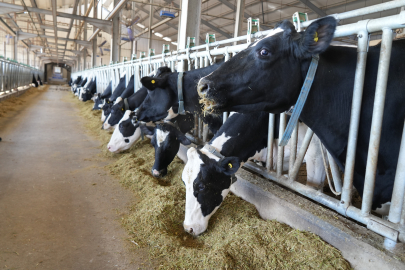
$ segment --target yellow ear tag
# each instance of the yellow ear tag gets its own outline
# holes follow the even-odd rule
[[[228,167],[230,168],[234,168],[233,167],[231,163],[228,163]]]
[[[318,37],[317,32],[315,32],[314,39],[315,42],[318,42]]]
[[[155,84],[155,80],[152,80],[151,83],[154,84]]]
[[[122,111],[124,111],[124,108],[122,108]]]

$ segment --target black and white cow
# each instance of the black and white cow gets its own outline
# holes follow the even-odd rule
[[[122,93],[120,97],[116,99],[114,106],[111,109],[111,114],[107,118],[103,125],[103,129],[107,130],[111,128],[116,125],[123,116],[125,110],[129,110],[133,111],[139,107],[143,102],[147,94],[147,89],[143,86],[134,94],[134,76],[133,74],[126,90]],[[156,74],[152,77],[156,78],[167,72],[172,72],[168,67],[160,67],[156,72]],[[129,106],[126,109],[125,103]]]
[[[191,144],[191,142],[185,135],[185,133],[191,130],[194,126],[194,114],[188,114],[184,115],[179,115],[173,119],[164,121],[156,125],[156,127],[152,128],[145,126],[141,126],[141,128],[145,134],[152,136],[151,143],[155,150],[155,161],[150,173],[155,177],[164,177],[167,173],[167,168],[174,159],[176,155],[186,163],[187,162],[186,153],[186,147],[180,147],[181,143],[183,146]]]
[[[227,120],[207,146],[199,150],[192,147],[188,150],[187,155],[188,161],[185,167],[182,175],[182,179],[186,187],[186,205],[184,227],[186,231],[194,235],[199,235],[207,229],[209,219],[217,210],[230,190],[232,184],[236,179],[234,175],[239,168],[241,164],[251,159],[263,162],[267,160],[268,113],[256,113],[244,114],[234,113]],[[322,183],[325,178],[325,171],[323,167],[320,144],[314,137],[305,156],[307,164],[307,175],[313,182]],[[297,148],[300,148],[307,129],[305,125],[300,122],[299,129]],[[285,150],[283,171],[287,170],[289,165],[289,147],[287,146]],[[213,149],[225,157],[221,158],[211,153]],[[277,151],[273,151],[273,160],[277,161]],[[276,130],[275,137],[277,138],[278,130]],[[277,142],[275,141],[274,149],[276,149]]]
[[[71,77],[68,83],[69,86],[72,86],[73,80]],[[35,77],[34,76],[34,78],[35,78]]]
[[[82,77],[80,76],[79,75],[73,83],[71,87],[71,90],[74,94],[75,92],[77,87],[80,83],[82,81]]]
[[[96,93],[97,91],[97,81],[95,77],[94,77],[92,81],[84,90],[81,95],[82,101],[85,102],[92,99]]]
[[[83,101],[83,97],[82,97],[88,87],[90,87],[93,83],[94,78],[91,75],[89,78],[88,76],[88,80],[87,82],[83,87],[79,87],[78,90],[78,96],[79,100]]]
[[[92,110],[101,110],[103,107],[107,99],[111,96],[112,92],[112,81],[110,81],[110,82],[106,89],[101,94],[97,94],[97,95],[94,100],[95,104]]]
[[[121,95],[126,88],[126,74],[124,73],[120,79],[120,80],[117,86],[112,93],[109,99],[110,101],[115,102],[116,99],[121,96]]]
[[[43,83],[39,75],[37,77],[38,80],[37,80],[39,83],[39,85],[43,85]]]
[[[151,121],[158,121],[162,119],[170,119],[176,117],[178,110],[178,91],[177,82],[179,73],[165,72],[157,78],[153,77],[143,77],[141,80],[142,84],[149,90],[148,95],[136,113],[137,120],[146,122]],[[223,62],[207,67],[185,72],[183,76],[183,89],[184,105],[185,111],[195,114],[202,114],[197,91],[197,83],[200,78],[209,74],[218,68]],[[222,124],[222,116],[214,116],[208,115],[203,117],[203,121],[208,124],[210,130],[214,133],[217,131]]]
[[[36,79],[34,74],[33,73],[32,84],[34,84],[34,87],[38,87],[38,83],[37,79]]]
[[[134,111],[127,110],[117,126],[116,127],[107,146],[108,150],[113,153],[118,153],[124,151],[128,149],[137,141],[142,137],[142,132],[140,127],[140,123],[133,123],[132,118],[134,115]],[[155,124],[150,122],[145,124],[153,128]],[[149,134],[147,138],[152,138]]]
[[[203,97],[213,100],[216,104],[214,108],[219,111],[232,110],[243,112],[262,111],[277,113],[287,110],[296,102],[313,55],[319,54],[319,63],[314,80],[300,119],[313,130],[343,170],[345,166],[355,72],[357,60],[357,49],[348,47],[330,46],[336,25],[336,20],[331,16],[314,21],[304,32],[297,33],[290,22],[284,21],[268,36],[242,51],[214,72],[200,81],[199,89]],[[381,137],[378,159],[372,208],[374,209],[391,200],[405,114],[405,92],[398,89],[403,89],[404,82],[405,62],[401,60],[405,52],[405,40],[395,40],[392,44],[392,49],[387,86]],[[379,45],[368,48],[367,60],[355,161],[354,186],[362,197],[363,192],[371,123],[380,50],[385,49]]]
[[[125,111],[128,110],[134,111],[135,110],[141,105],[145,98],[147,94],[147,90],[145,87],[141,87],[139,90],[128,98],[124,98],[124,99],[120,97],[116,100],[115,104],[111,107],[111,111],[109,115],[103,124],[103,129],[108,130],[106,129],[114,128],[116,124],[117,125],[124,115]]]

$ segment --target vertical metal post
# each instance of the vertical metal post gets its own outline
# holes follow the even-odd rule
[[[297,178],[299,171],[300,168],[304,159],[306,152],[313,136],[314,132],[309,128],[308,128],[299,150],[293,167],[292,170],[289,171],[289,175],[290,179],[294,180]]]
[[[152,47],[152,28],[151,30],[152,24],[153,12],[153,8],[152,3],[153,5],[153,0],[150,0],[150,5],[151,3],[149,10],[149,18],[148,35],[148,52]]]
[[[348,143],[345,166],[344,181],[342,190],[341,205],[345,210],[350,206],[352,193],[355,158],[359,125],[363,90],[368,46],[368,34],[365,30],[358,33],[357,63],[354,83],[352,103],[350,123]]]
[[[92,66],[93,68],[96,67],[97,63],[97,36],[96,34],[92,41]],[[96,0],[93,0],[93,18],[96,18],[97,20],[97,4]],[[94,25],[93,27],[93,31],[95,31],[96,27]],[[101,58],[101,55],[100,56]]]
[[[111,54],[110,52],[112,62],[115,63],[119,61],[119,54],[120,34],[120,17],[121,16],[117,15],[113,18],[112,23],[113,21],[112,32],[111,38],[112,36],[111,45]],[[114,8],[119,2],[119,0],[114,0]]]
[[[273,163],[273,154],[274,134],[275,114],[269,114],[268,132],[267,151],[266,169],[269,171],[272,169]]]
[[[392,34],[392,29],[387,28],[383,28],[381,47],[378,70],[375,96],[371,129],[370,136],[370,140],[367,158],[367,162],[365,180],[362,201],[362,215],[368,215],[371,210],[372,202],[374,191],[376,172],[377,166],[382,124],[385,99],[389,67],[391,53],[393,33]]]
[[[14,55],[14,60],[19,61],[17,60],[18,54],[18,43],[17,34],[14,38],[14,53],[13,51]]]
[[[334,184],[335,190],[335,191],[339,193],[342,192],[342,182],[341,177],[338,166],[333,158],[327,150],[327,154],[331,170]]]
[[[177,40],[178,45],[177,49],[185,49],[187,44],[187,37],[196,37],[196,45],[199,45],[200,23],[201,8],[202,2],[201,0],[181,0],[181,13],[179,23],[179,28],[178,42]]]
[[[284,146],[278,146],[277,172],[277,176],[279,177],[282,175],[283,169],[284,150]],[[286,114],[281,112],[280,117],[279,138],[282,138],[284,131],[286,127]]]
[[[244,16],[245,2],[245,0],[237,0],[237,4],[235,20],[234,37],[234,38],[239,37],[242,31],[242,24]],[[234,42],[234,45],[237,45],[237,42]]]
[[[228,117],[228,112],[223,112],[223,123],[225,123]],[[226,51],[225,56],[225,62],[229,60],[230,58],[230,53],[229,55],[228,51]]]
[[[389,213],[388,220],[394,223],[399,223],[401,219],[402,205],[403,207],[405,192],[405,131],[405,124],[404,126],[398,160],[392,197],[390,209]]]
[[[290,150],[289,167],[289,172],[292,171],[294,164],[296,156],[297,147],[298,135],[298,121],[295,127],[291,136],[290,143]]]
[[[88,47],[84,46],[83,51],[83,70],[87,69],[87,48]],[[83,40],[87,41],[87,24],[88,23],[84,22],[83,29]],[[87,10],[89,5],[88,4],[88,0],[84,0],[84,10]]]

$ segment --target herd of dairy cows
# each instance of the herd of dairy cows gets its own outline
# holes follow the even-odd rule
[[[72,90],[82,101],[95,100],[93,110],[102,110],[102,130],[114,130],[107,149],[115,154],[128,149],[143,136],[149,137],[155,150],[155,161],[150,173],[155,177],[166,176],[168,166],[177,154],[186,164],[181,176],[186,188],[186,203],[184,229],[194,235],[199,235],[207,229],[209,219],[216,211],[228,193],[236,178],[235,173],[243,163],[252,160],[266,162],[269,113],[279,114],[288,110],[295,104],[313,55],[320,55],[319,66],[309,95],[300,118],[298,138],[298,149],[309,126],[315,133],[305,157],[308,183],[315,183],[315,188],[322,188],[325,175],[320,142],[325,146],[340,167],[344,172],[356,62],[356,48],[330,46],[336,25],[335,18],[326,17],[311,24],[305,32],[297,33],[293,25],[287,21],[278,24],[273,32],[264,38],[255,42],[226,62],[220,62],[207,67],[185,72],[183,78],[183,90],[185,114],[178,114],[178,73],[162,66],[153,75],[141,78],[142,87],[135,90],[132,75],[127,86],[125,73],[113,91],[111,82],[103,92],[96,94],[96,78],[78,78],[71,82]],[[390,201],[398,158],[399,148],[405,116],[403,81],[405,66],[400,54],[405,52],[404,41],[393,41],[391,68],[387,89],[387,94],[373,203],[375,209]],[[364,181],[380,45],[369,48],[355,164],[354,186],[362,197]],[[212,139],[203,147],[189,147],[193,140],[187,133],[195,128],[194,115],[200,116],[213,134]],[[212,114],[204,114],[201,99],[210,101]],[[288,170],[289,150],[286,146],[283,171]],[[224,124],[221,114],[225,111],[232,112]],[[278,118],[276,114],[275,138],[278,138]],[[277,146],[275,148],[273,161],[277,159]]]

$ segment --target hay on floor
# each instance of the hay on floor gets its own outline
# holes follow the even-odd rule
[[[276,221],[267,221],[260,218],[257,211],[253,205],[231,194],[226,199],[215,215],[211,219],[207,232],[196,238],[184,232],[182,224],[184,219],[185,199],[185,188],[181,180],[181,176],[184,165],[177,157],[168,168],[168,175],[163,179],[159,180],[152,177],[150,171],[154,161],[154,150],[148,140],[137,142],[129,151],[116,155],[117,159],[111,159],[111,164],[107,166],[111,173],[118,177],[123,185],[134,192],[139,199],[130,209],[130,214],[122,218],[122,223],[128,232],[128,240],[135,249],[147,247],[150,253],[150,257],[157,259],[161,269],[351,269],[349,263],[344,259],[339,251],[325,242],[316,235],[308,232],[297,230]],[[90,132],[102,141],[104,146],[108,141],[110,135],[101,129],[100,112],[90,112],[92,103],[76,102],[81,109],[81,115],[86,121]]]

